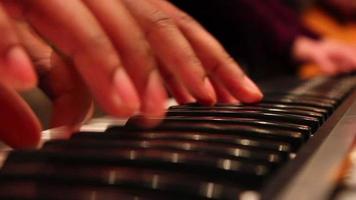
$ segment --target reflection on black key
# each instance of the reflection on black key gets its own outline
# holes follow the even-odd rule
[[[82,165],[60,164],[55,164],[38,161],[32,161],[28,162],[13,162],[8,164],[1,174],[2,180],[13,180],[19,178],[51,183],[69,183],[73,185],[77,184],[95,186],[108,186],[123,190],[139,190],[150,190],[160,192],[179,193],[185,196],[190,196],[216,198],[224,198],[233,199],[232,196],[236,196],[240,190],[250,188],[245,188],[230,182],[216,182],[215,180],[190,174],[165,172],[165,171],[141,169],[130,167],[121,167],[99,166],[92,165],[88,166]]]
[[[258,111],[272,113],[282,114],[286,114],[299,115],[309,117],[314,117],[319,119],[319,121],[323,122],[325,118],[325,116],[319,112],[315,112],[288,108],[290,109],[280,108],[268,108],[250,105],[246,105],[242,106],[227,106],[221,107],[223,106],[217,107],[202,106],[188,107],[182,107],[184,108],[178,107],[174,107],[169,110],[174,111],[193,111],[197,110],[204,111],[211,111],[211,112],[224,110],[233,112],[234,111]]]
[[[315,95],[302,95],[292,94],[274,93],[265,93],[264,96],[264,98],[269,99],[289,99],[297,102],[300,101],[308,101],[317,103],[321,103],[329,106],[332,107],[336,106],[339,103],[335,100],[330,98],[323,97],[319,97]]]
[[[58,149],[47,149],[46,151],[36,152],[20,152],[12,153],[7,162],[12,163],[37,162],[41,161],[51,164],[59,164],[89,166],[125,167],[130,168],[163,171],[173,173],[182,173],[188,175],[200,176],[206,179],[212,179],[221,182],[232,182],[245,185],[249,187],[255,187],[263,182],[266,176],[270,173],[270,169],[264,165],[241,162],[229,159],[220,159],[208,155],[202,156],[198,154],[189,152],[171,152],[155,150],[113,150],[107,151],[101,150],[99,153],[97,149],[78,149],[74,151],[63,152]]]
[[[255,138],[251,138],[235,135],[231,135],[217,134],[205,132],[191,131],[165,131],[153,130],[139,131],[129,130],[121,131],[122,128],[113,126],[107,129],[105,133],[89,132],[80,132],[73,135],[72,140],[92,139],[97,140],[139,140],[143,139],[148,140],[166,140],[189,141],[200,141],[205,142],[213,144],[212,145],[216,143],[236,145],[259,149],[264,149],[274,151],[287,152],[291,152],[295,151],[289,143],[263,139]]]
[[[313,132],[319,127],[321,123],[318,118],[312,117],[308,117],[299,115],[291,114],[280,114],[262,111],[229,111],[225,110],[217,111],[208,111],[194,110],[190,111],[180,110],[173,110],[167,112],[168,117],[169,116],[205,116],[222,117],[251,118],[258,120],[262,120],[271,121],[281,122],[294,123],[304,125],[311,127]]]
[[[114,186],[96,186],[70,182],[64,183],[58,183],[38,180],[34,181],[30,180],[23,180],[0,180],[0,199],[23,200],[89,200],[93,199],[98,200],[120,199],[127,200],[161,200],[172,199],[177,200],[184,199],[211,200],[216,200],[216,198],[207,198],[171,192],[170,193],[166,192],[143,189],[134,189],[118,188]],[[210,187],[214,192],[215,187]],[[17,191],[11,193],[8,191]]]
[[[305,106],[309,106],[318,108],[327,109],[328,111],[328,113],[330,113],[334,110],[334,106],[329,104],[321,103],[313,101],[307,100],[296,100],[285,98],[286,99],[272,98],[266,98],[261,101],[262,103],[266,103],[283,104],[300,105]]]
[[[213,106],[217,108],[234,107],[242,107],[249,106],[265,108],[270,108],[285,109],[289,109],[305,111],[309,111],[326,115],[328,114],[328,110],[326,109],[309,106],[301,105],[297,105],[278,103],[265,103],[249,104],[243,105],[245,104],[224,104],[220,103]],[[191,107],[206,107],[198,104],[185,104],[183,105],[171,106],[170,109],[190,108]]]
[[[168,131],[178,131],[193,132],[191,131],[204,132],[217,134],[230,135],[242,136],[244,137],[262,139],[272,139],[276,141],[281,141],[290,143],[295,149],[307,139],[307,136],[300,132],[295,131],[291,131],[269,128],[259,128],[251,126],[245,125],[223,124],[209,123],[195,122],[193,123],[188,121],[186,122],[169,121],[162,123],[153,130]],[[140,130],[140,127],[127,125],[126,129],[137,131]]]
[[[327,109],[312,107],[312,106],[294,105],[290,104],[276,103],[259,103],[258,106],[270,108],[276,108],[293,109],[300,110],[309,111],[317,113],[323,114],[323,116],[327,117],[328,115],[328,111]]]
[[[154,150],[172,152],[191,152],[199,154],[202,156],[207,155],[219,158],[223,158],[244,161],[254,161],[273,164],[274,163],[279,163],[286,160],[288,154],[282,153],[283,152],[264,151],[253,149],[246,147],[237,147],[233,145],[217,144],[212,145],[208,143],[193,141],[187,142],[170,140],[156,141],[141,140],[129,141],[108,141],[86,140],[74,140],[72,141],[55,141],[47,142],[43,148],[46,150],[49,149],[54,149],[63,151],[65,150],[69,150],[73,151],[93,148],[108,151],[114,150],[116,151],[123,150],[121,151],[132,150]]]
[[[258,120],[251,118],[225,117],[221,116],[217,117],[211,116],[184,116],[176,115],[178,116],[173,115],[175,116],[168,116],[161,121],[168,122],[192,122],[190,123],[199,122],[212,123],[219,124],[222,126],[226,124],[244,125],[248,125],[253,126],[259,128],[259,127],[264,128],[273,128],[281,130],[287,130],[300,132],[309,137],[313,132],[311,127],[304,125],[296,124],[285,122],[281,123],[281,122],[261,120]]]

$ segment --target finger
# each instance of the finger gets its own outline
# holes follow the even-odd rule
[[[176,78],[173,74],[164,67],[160,67],[160,72],[169,90],[179,104],[183,104],[196,102],[196,100],[190,93],[184,85],[178,80]]]
[[[318,65],[322,73],[326,74],[327,75],[333,75],[337,74],[337,66],[333,63],[331,59],[330,59],[326,56],[319,54],[317,54],[313,56],[314,58],[313,57],[314,62]]]
[[[51,126],[54,127],[65,126],[74,128],[82,124],[91,114],[93,103],[90,94],[83,82],[81,78],[78,74],[73,68],[73,64],[69,61],[62,60],[57,54],[52,54],[51,61],[52,65],[51,70],[46,73],[42,75],[40,85],[45,92],[51,99],[53,103],[53,113],[51,122]]]
[[[123,67],[120,59],[110,40],[100,26],[98,22],[85,5],[79,0],[71,0],[70,3],[66,1],[46,0],[38,0],[34,1],[6,1],[9,7],[17,6],[17,9],[21,11],[25,18],[41,35],[54,44],[64,54],[72,59],[77,69],[100,105],[109,113],[118,116],[129,116],[138,110],[140,102],[133,84],[131,80],[126,73]]]
[[[10,146],[14,148],[34,148],[39,144],[41,127],[40,123],[31,109],[19,95],[12,89],[0,83],[0,103],[1,107],[0,118],[1,123],[0,130],[0,139]]]
[[[337,72],[340,73],[345,73],[349,72],[353,70],[353,64],[346,56],[346,58],[342,56],[343,57],[335,58],[331,58],[331,59],[337,67]]]
[[[233,96],[231,94],[219,80],[217,80],[211,79],[214,87],[217,94],[218,100],[218,102],[224,103],[228,103],[235,104],[240,102]]]
[[[336,71],[339,73],[343,73],[350,72],[356,64],[356,60],[352,51],[346,46],[340,43],[336,43],[338,44],[334,46],[327,51],[329,59],[337,66]]]
[[[189,16],[176,8],[168,2],[164,1],[151,0],[173,17],[184,34],[189,40],[208,73],[212,77],[217,81],[221,82],[224,87],[236,98],[244,102],[254,102],[259,101],[262,97],[262,93],[258,88],[244,73],[233,59],[228,54],[220,44],[193,19]]]
[[[199,101],[206,104],[214,104],[216,100],[215,92],[208,77],[203,68],[201,63],[189,43],[177,27],[172,19],[158,8],[148,1],[138,1],[124,0],[124,1],[146,34],[147,40],[149,41],[152,48],[157,56],[170,73],[174,75],[178,81],[181,81],[191,94]]]
[[[7,16],[5,11],[0,4],[0,30],[1,34],[0,47],[0,78],[1,82],[8,84],[12,87],[19,89],[27,89],[36,86],[36,76],[33,69],[30,61],[24,50],[19,43],[15,29],[10,22],[10,18]]]
[[[347,64],[347,67],[349,71],[355,70],[356,68],[356,51],[351,47],[347,46],[346,49],[347,49],[344,55],[342,56],[346,57],[344,59]]]
[[[338,67],[337,70],[341,72],[348,72],[356,68],[356,52],[350,45],[341,43],[336,41],[330,44],[327,52],[329,57],[334,63]]]
[[[81,78],[70,61],[65,61],[61,58],[43,41],[24,23],[17,23],[17,30],[19,34],[19,38],[24,47],[26,48],[40,76],[40,86],[53,102],[53,114],[51,122],[51,127],[66,126],[74,127],[83,122],[88,114],[92,104],[90,95]]]
[[[163,116],[165,111],[165,104],[167,99],[167,95],[158,71],[157,63],[149,44],[145,38],[144,34],[130,13],[122,2],[117,0],[108,0],[104,1],[90,0],[84,0],[84,1],[94,13],[101,23],[120,53],[124,66],[134,83],[140,96],[141,102],[141,110],[144,115],[155,116]]]

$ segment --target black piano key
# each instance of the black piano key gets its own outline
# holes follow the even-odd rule
[[[72,136],[72,140],[84,140],[88,139],[99,140],[124,140],[122,141],[131,140],[166,140],[189,141],[200,141],[213,144],[219,143],[223,144],[227,144],[243,146],[264,150],[268,150],[282,152],[294,152],[295,150],[289,143],[283,142],[277,142],[272,140],[260,139],[255,139],[233,135],[229,135],[215,134],[203,132],[191,131],[193,132],[167,131],[152,131],[148,130],[144,131],[130,131],[126,129],[122,131],[117,127],[113,128],[108,128],[105,133],[91,132],[82,132],[76,133]]]
[[[195,110],[210,111],[217,111],[224,110],[233,112],[234,111],[257,111],[273,113],[282,114],[286,114],[299,115],[309,117],[314,117],[320,119],[318,120],[322,122],[325,120],[325,116],[322,114],[318,112],[307,111],[303,110],[295,109],[275,108],[268,108],[250,105],[243,105],[239,106],[226,106],[222,107],[222,106],[218,107],[214,106],[215,107],[209,106],[198,106],[184,107],[182,108],[178,107],[174,107],[169,110],[174,111],[182,111],[180,110],[187,111]]]
[[[224,110],[220,111],[208,111],[194,110],[190,111],[176,110],[170,110],[167,112],[167,116],[204,116],[223,117],[227,117],[248,118],[252,118],[258,120],[262,120],[280,122],[294,123],[304,125],[311,127],[312,131],[315,132],[317,128],[322,124],[317,118],[313,117],[308,117],[299,115],[291,114],[279,114],[262,111],[228,111]]]
[[[323,116],[328,116],[328,110],[326,109],[313,107],[311,106],[295,105],[279,103],[258,103],[257,106],[269,108],[275,108],[292,109],[301,110],[314,112],[317,113],[323,114]]]
[[[89,200],[93,199],[98,200],[122,199],[127,200],[163,200],[170,199],[177,200],[184,199],[211,200],[209,199],[216,200],[216,198],[205,198],[197,196],[188,196],[181,194],[158,192],[150,190],[126,189],[117,188],[112,186],[94,186],[71,183],[64,184],[58,183],[50,183],[42,181],[34,181],[28,180],[22,181],[18,180],[8,181],[0,180],[0,198],[10,200]],[[10,194],[9,191],[17,189],[19,191]],[[27,193],[23,190],[32,190],[32,193]]]
[[[296,105],[277,103],[267,103],[247,104],[227,104],[219,103],[213,106],[216,107],[223,107],[221,108],[228,107],[238,107],[251,106],[264,108],[268,108],[287,109],[292,109],[304,111],[309,111],[321,114],[325,116],[328,116],[328,110],[326,109],[313,107],[311,106]],[[205,107],[205,106],[195,103],[193,104],[185,104],[181,105],[171,106],[170,109],[182,108],[199,107]]]
[[[88,166],[126,167],[130,168],[150,170],[156,170],[173,173],[184,173],[182,174],[197,176],[215,180],[219,182],[231,182],[248,187],[255,187],[260,185],[272,171],[265,165],[242,162],[229,159],[220,159],[208,155],[202,156],[198,154],[190,152],[170,152],[155,150],[112,150],[108,151],[95,149],[78,149],[75,151],[63,151],[60,149],[48,149],[44,151],[32,152],[26,152],[20,151],[12,153],[6,163],[23,163],[36,161],[40,161],[52,164],[62,164]]]
[[[86,186],[109,187],[114,187],[120,190],[133,190],[150,191],[160,193],[168,193],[172,195],[177,192],[182,197],[186,197],[222,199],[234,199],[238,193],[249,188],[243,188],[230,182],[217,182],[213,180],[193,175],[188,175],[180,173],[171,173],[163,171],[153,170],[139,169],[123,167],[93,166],[76,165],[66,164],[54,164],[38,161],[31,162],[9,163],[1,174],[1,180],[28,180],[41,182],[45,182],[49,184],[66,184]]]
[[[302,92],[304,93],[290,91],[280,92],[267,91],[267,92],[263,93],[268,96],[278,96],[282,97],[283,96],[292,97],[303,98],[314,99],[318,100],[319,99],[323,101],[323,100],[327,100],[325,101],[331,103],[336,103],[336,104],[342,99],[325,95],[319,92],[314,91],[308,92],[309,91]]]
[[[322,104],[328,105],[331,107],[335,107],[338,103],[338,101],[328,98],[319,97],[315,96],[307,95],[301,94],[303,95],[292,94],[274,93],[265,93],[264,96],[264,98],[269,99],[289,99],[297,102],[300,101],[308,101],[317,103]]]
[[[249,138],[264,139],[270,139],[276,141],[289,142],[294,148],[298,148],[301,144],[307,140],[308,136],[301,132],[284,130],[269,128],[264,128],[245,125],[223,124],[195,122],[193,123],[189,121],[184,122],[172,121],[164,122],[152,130],[165,131],[179,131],[190,132],[194,131],[211,133],[225,135],[232,135],[241,136]],[[129,130],[138,131],[142,128],[136,126],[131,125],[129,121],[126,127]],[[111,126],[112,130],[117,129]]]
[[[217,144],[212,145],[208,143],[192,141],[188,142],[167,140],[161,141],[151,141],[145,140],[137,141],[108,141],[86,140],[80,140],[64,141],[58,140],[60,141],[53,141],[47,142],[42,149],[70,150],[75,151],[78,149],[93,148],[107,151],[114,150],[121,150],[125,151],[130,150],[139,150],[141,149],[165,151],[170,152],[174,151],[181,152],[192,152],[202,155],[209,155],[218,158],[234,159],[234,160],[250,162],[254,161],[259,163],[268,164],[277,164],[283,162],[288,158],[288,154],[284,153],[265,150],[264,151],[253,149],[246,147],[237,147],[233,145]]]
[[[319,103],[314,101],[302,100],[296,100],[285,98],[286,99],[280,98],[282,99],[276,98],[266,98],[261,101],[263,103],[281,104],[302,105],[300,106],[310,106],[312,107],[326,109],[328,112],[329,115],[334,109],[334,106],[327,104]]]
[[[221,124],[222,126],[225,124],[248,125],[256,127],[267,128],[273,128],[282,130],[286,130],[297,131],[302,133],[308,137],[312,135],[314,130],[310,127],[305,125],[289,123],[287,122],[282,122],[284,123],[274,121],[258,120],[251,118],[226,117],[221,116],[217,117],[211,116],[183,116],[185,115],[180,116],[180,115],[176,113],[178,115],[168,116],[161,120],[168,123],[170,121],[175,122],[173,121],[190,122],[192,123],[197,122],[201,122]]]

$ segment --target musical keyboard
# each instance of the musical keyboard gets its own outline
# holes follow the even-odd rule
[[[19,150],[3,153],[4,162],[0,171],[0,199],[11,199],[32,200],[36,199],[99,200],[117,199],[132,200],[160,199],[243,200],[276,199],[284,200],[301,199],[327,199],[340,198],[335,191],[340,191],[335,175],[339,172],[353,144],[356,134],[356,78],[352,75],[330,78],[318,78],[305,81],[295,79],[277,80],[261,84],[265,94],[264,100],[257,104],[220,104],[210,107],[194,104],[171,106],[161,124],[153,129],[142,129],[133,118],[124,123],[115,119],[94,119],[83,127],[68,139],[58,139],[61,129],[48,132],[52,139],[46,141],[39,150]]]

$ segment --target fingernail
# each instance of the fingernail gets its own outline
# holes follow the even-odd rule
[[[116,87],[117,93],[119,97],[117,104],[122,108],[122,115],[127,116],[131,115],[132,114],[139,109],[140,103],[140,101],[138,95],[134,86],[131,80],[128,76],[123,68],[118,68],[115,73],[113,79],[114,86]]]
[[[15,47],[10,48],[6,55],[5,60],[5,68],[6,72],[11,80],[8,81],[15,87],[21,89],[25,89],[33,87],[36,85],[36,76],[30,60],[26,53],[25,52],[22,48],[18,46],[13,46]]]
[[[157,70],[155,70],[150,73],[147,84],[144,96],[145,101],[144,101],[142,105],[142,109],[141,109],[144,115],[148,116],[157,117],[161,117],[163,116],[166,109],[165,104],[166,106],[167,95],[161,79],[159,74]]]
[[[208,102],[203,102],[210,105],[214,105],[215,104],[217,100],[217,96],[216,95],[215,90],[210,80],[206,77],[204,80],[204,86],[206,90],[206,92],[209,97],[210,98],[206,101]]]
[[[262,99],[263,95],[261,91],[257,86],[251,79],[246,76],[245,75],[243,83],[245,88],[251,93],[249,94],[253,94],[253,96],[247,101],[249,101],[253,102],[258,101]]]

